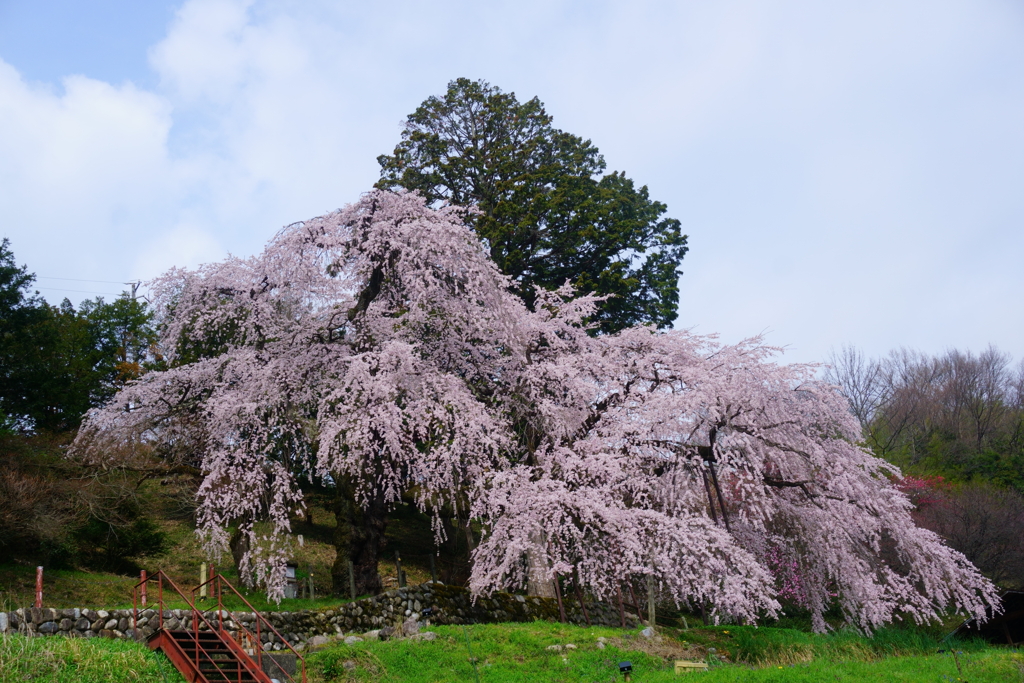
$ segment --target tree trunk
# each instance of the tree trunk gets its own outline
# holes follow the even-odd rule
[[[471,520],[467,518],[463,524],[463,528],[467,543],[467,554],[470,558],[475,546],[475,541],[471,524]]]
[[[530,596],[556,598],[554,583],[550,575],[550,568],[544,550],[547,544],[546,536],[541,530],[530,534],[530,547],[527,552],[527,559],[528,567],[527,571],[528,581],[527,591]]]
[[[356,503],[351,485],[344,477],[337,484],[334,500],[334,509],[336,520],[334,539],[336,559],[332,569],[332,585],[335,596],[347,596],[349,592],[348,561],[352,561],[354,568],[356,595],[375,595],[381,593],[383,586],[378,570],[379,558],[386,543],[385,534],[387,519],[387,507],[382,496],[375,497],[365,508]]]
[[[244,585],[248,586],[252,584],[248,575],[242,573],[240,566],[243,557],[250,549],[249,539],[248,535],[242,532],[241,528],[236,528],[229,541],[229,546],[236,570],[241,578]]]

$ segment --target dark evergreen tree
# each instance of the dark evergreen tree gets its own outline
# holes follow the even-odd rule
[[[58,306],[48,305],[38,294],[29,291],[35,276],[16,264],[7,239],[0,242],[0,408],[3,427],[24,430],[58,432],[76,429],[85,411],[102,403],[127,382],[137,377],[159,359],[154,347],[156,335],[152,315],[144,301],[133,299],[126,294],[108,303],[101,298],[83,302],[77,311],[67,298]]]
[[[556,129],[537,97],[521,104],[512,93],[505,93],[483,81],[460,79],[450,82],[445,97],[430,97],[406,120],[401,141],[391,155],[377,157],[382,169],[377,188],[417,190],[433,204],[477,205],[481,213],[470,220],[502,271],[514,278],[516,291],[532,309],[538,288],[553,290],[570,281],[578,292],[611,295],[596,315],[601,331],[608,332],[643,323],[668,328],[677,315],[679,266],[688,248],[678,220],[664,217],[666,205],[650,199],[646,185],[639,188],[622,173],[604,174],[606,163],[592,142]]]

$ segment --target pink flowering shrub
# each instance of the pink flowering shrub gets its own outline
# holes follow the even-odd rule
[[[918,509],[941,503],[943,499],[944,494],[950,490],[950,485],[945,481],[944,477],[935,475],[923,477],[917,477],[910,475],[906,475],[900,478],[894,478],[894,484],[897,489],[906,495],[913,505]]]

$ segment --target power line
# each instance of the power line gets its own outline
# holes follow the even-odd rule
[[[91,282],[111,284],[133,284],[130,282],[125,282],[105,281],[85,279],[67,278],[47,276],[38,276],[37,274],[36,279],[49,279],[70,281],[83,282]]]
[[[71,292],[83,293],[98,294],[114,296],[120,296],[122,293],[103,292],[95,290],[81,290],[50,287],[44,286],[40,286],[36,289],[42,289],[58,291]]]

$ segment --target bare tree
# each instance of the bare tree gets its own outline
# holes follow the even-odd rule
[[[884,401],[888,388],[879,362],[873,359],[868,359],[858,348],[845,344],[840,351],[832,350],[828,359],[825,374],[825,380],[833,385],[838,386],[849,401],[851,411],[861,424],[862,429],[867,430],[874,419],[878,408]]]
[[[936,435],[942,440],[956,444],[956,451],[968,456],[980,452],[997,440],[1011,438],[1022,431],[1021,417],[1024,410],[1024,362],[1012,372],[1010,356],[991,346],[980,354],[950,350],[939,356],[929,356],[917,351],[901,348],[878,360],[868,358],[855,347],[846,346],[839,352],[832,351],[824,378],[839,387],[850,403],[850,409],[860,422],[865,440],[878,454],[885,456],[901,450],[905,452],[908,465],[917,463],[930,439]]]

